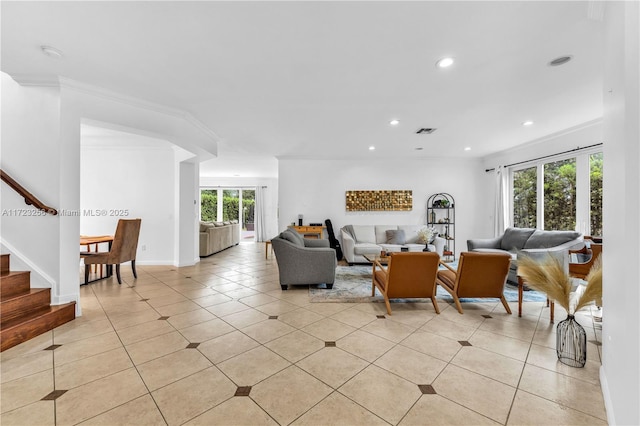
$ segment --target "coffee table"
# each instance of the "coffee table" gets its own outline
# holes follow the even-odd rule
[[[387,265],[389,260],[390,256],[386,256],[382,257],[379,253],[375,254],[364,254],[363,257],[367,260],[372,263],[374,263],[377,261],[383,265]]]

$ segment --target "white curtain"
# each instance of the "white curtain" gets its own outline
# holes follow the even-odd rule
[[[257,186],[255,190],[255,206],[254,215],[255,229],[254,233],[255,237],[255,241],[259,242],[263,242],[269,239],[266,235],[265,222],[264,193],[265,187]]]
[[[510,226],[509,201],[509,193],[508,170],[503,167],[505,166],[498,166],[495,170],[495,203],[494,226],[494,236],[497,237],[503,235],[506,228]]]

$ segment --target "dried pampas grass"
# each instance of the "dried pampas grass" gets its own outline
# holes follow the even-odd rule
[[[563,266],[559,260],[551,256],[549,256],[542,261],[538,261],[526,256],[522,256],[518,258],[518,273],[524,280],[528,286],[546,294],[548,298],[553,300],[561,306],[570,314],[572,314],[594,301],[600,300],[602,296],[602,271],[601,260],[599,257],[592,267],[590,272],[586,278],[587,284],[585,290],[581,295],[576,304],[575,309],[571,309],[570,297],[571,289],[571,277],[565,273]]]
[[[570,300],[571,284],[570,277],[565,273],[562,265],[558,259],[549,256],[540,262],[526,256],[519,256],[518,261],[518,273],[524,280],[528,286],[546,294],[548,298],[553,300],[569,312],[570,310]]]
[[[576,305],[574,312],[576,312],[593,301],[599,301],[602,297],[602,267],[601,256],[599,256],[594,263],[589,273],[585,279],[587,283],[585,290],[580,297]]]

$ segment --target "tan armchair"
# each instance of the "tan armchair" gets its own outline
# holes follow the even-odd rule
[[[85,252],[81,253],[85,266],[85,284],[88,283],[90,265],[94,264],[105,265],[115,265],[118,283],[121,284],[120,264],[130,260],[134,277],[137,278],[135,263],[139,235],[141,223],[141,219],[129,219],[131,220],[119,219],[113,242],[108,252]]]
[[[447,268],[438,272],[436,281],[443,289],[450,293],[453,298],[459,313],[464,314],[459,298],[499,298],[508,313],[512,314],[503,293],[511,262],[511,255],[504,253],[489,253],[463,252],[460,257],[457,271],[445,263],[440,263]]]
[[[372,296],[375,295],[376,286],[384,297],[387,313],[391,315],[390,299],[399,298],[431,298],[436,313],[440,313],[436,298],[436,274],[438,269],[439,255],[433,252],[403,252],[399,253],[391,253],[387,269],[378,261],[374,262],[372,288]]]
[[[583,279],[588,275],[593,265],[602,252],[602,243],[595,243],[589,236],[585,236],[585,242],[590,241],[590,248],[585,247],[580,250],[569,250],[569,254],[574,254],[590,256],[586,262],[569,263],[569,274],[573,277]]]

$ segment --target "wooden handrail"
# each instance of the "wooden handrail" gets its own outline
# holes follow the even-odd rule
[[[58,214],[57,210],[44,204],[38,199],[7,174],[7,173],[0,169],[0,178],[15,191],[24,198],[26,205],[32,205],[36,208],[45,212],[49,214],[56,215]]]

